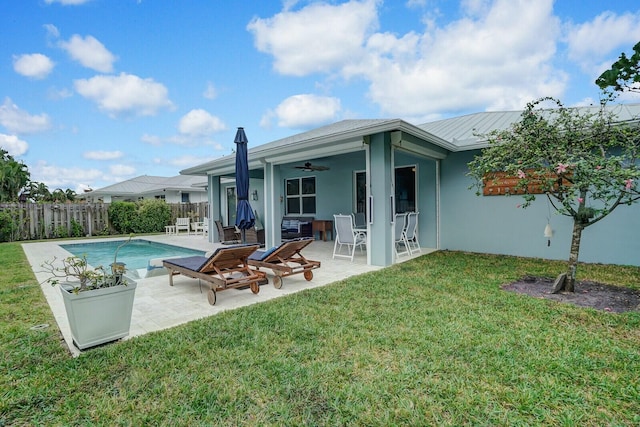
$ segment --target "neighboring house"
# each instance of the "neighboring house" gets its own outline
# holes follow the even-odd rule
[[[250,202],[264,225],[267,247],[280,241],[280,225],[283,215],[311,216],[317,219],[331,220],[336,213],[365,212],[367,220],[368,240],[367,262],[372,265],[386,266],[394,263],[393,230],[394,212],[419,211],[419,239],[422,247],[559,259],[568,259],[572,225],[569,218],[555,214],[543,196],[526,210],[516,208],[522,201],[519,196],[477,196],[469,187],[473,182],[467,175],[467,165],[487,143],[476,136],[497,129],[504,129],[520,119],[521,111],[481,113],[429,123],[417,126],[398,119],[346,120],[265,144],[252,147],[249,133]],[[584,231],[580,256],[581,261],[640,265],[640,204],[619,208],[603,221]],[[235,210],[234,156],[230,155],[180,172],[185,175],[208,176],[210,211],[227,223],[232,223]],[[616,107],[619,120],[639,120],[640,103]],[[551,246],[547,246],[544,230],[548,220],[555,231]]]
[[[195,203],[207,201],[206,181],[203,177],[179,175],[172,177],[166,177],[142,175],[122,182],[88,192],[79,195],[78,198],[93,202],[101,201],[107,203],[118,201],[138,201],[146,199],[159,199],[164,200],[168,203]]]

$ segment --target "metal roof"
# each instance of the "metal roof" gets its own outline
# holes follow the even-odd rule
[[[505,130],[521,119],[522,111],[503,111],[501,112],[483,112],[426,123],[418,126],[420,128],[450,142],[456,146],[458,151],[468,150],[481,148],[486,146],[486,141],[481,136],[495,130]],[[637,121],[640,117],[640,104],[621,104],[607,107],[614,114],[619,122]],[[601,108],[598,106],[588,106],[584,107],[574,107],[586,112],[594,114]]]
[[[481,135],[494,130],[503,130],[508,128],[514,123],[520,120],[522,111],[506,111],[504,112],[490,112],[476,113],[454,118],[441,120],[423,124],[418,126],[422,129],[452,143],[460,150],[466,150],[476,148],[483,141],[475,135]]]
[[[411,124],[400,119],[352,119],[338,122],[257,146],[251,147],[251,139],[249,135],[249,148],[248,152],[250,168],[258,165],[261,161],[266,160],[272,163],[281,163],[308,158],[312,155],[318,157],[334,155],[343,150],[351,150],[354,144],[362,144],[364,137],[378,133],[398,130],[412,134],[436,145],[450,150],[456,148],[445,141]],[[235,161],[235,156],[231,154],[197,166],[183,170],[179,173],[187,175],[204,175],[214,170],[218,173],[231,172]]]
[[[111,195],[115,194],[122,195],[132,195],[152,193],[165,189],[185,191],[203,191],[207,181],[201,177],[194,176],[180,175],[172,177],[167,177],[143,175],[128,180],[85,193],[82,195]]]
[[[480,136],[495,130],[503,130],[520,120],[522,111],[503,111],[501,112],[483,112],[431,122],[417,126],[400,119],[357,119],[341,121],[264,144],[252,147],[250,136],[248,153],[250,169],[259,169],[264,162],[278,164],[312,158],[324,157],[357,150],[363,143],[365,137],[383,132],[401,131],[450,152],[478,149],[487,146],[486,141]],[[234,174],[235,156],[231,154],[197,166],[180,171],[182,175],[206,175],[213,172],[217,175]],[[640,115],[640,104],[621,104],[609,107],[621,121],[639,120]],[[592,107],[575,107],[586,110],[591,109],[596,113],[599,106]]]

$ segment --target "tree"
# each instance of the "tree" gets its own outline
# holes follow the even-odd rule
[[[0,148],[0,202],[12,202],[17,201],[20,193],[27,185],[29,181],[30,175],[27,167],[24,163],[16,161],[6,150]]]
[[[627,57],[625,53],[622,53],[617,61],[612,64],[611,68],[605,71],[596,79],[596,83],[610,99],[616,96],[612,92],[621,93],[627,91],[640,93],[640,41],[633,48],[634,52],[631,57]]]
[[[50,201],[54,203],[63,203],[67,201],[67,194],[62,189],[58,188],[51,193]]]
[[[29,185],[29,196],[32,201],[37,202],[44,202],[50,200],[51,194],[46,184],[39,182],[32,181]]]
[[[65,192],[67,200],[73,202],[76,200],[77,193],[74,190],[70,189],[66,189]]]
[[[582,233],[584,229],[599,222],[619,206],[632,204],[640,198],[638,154],[640,150],[640,129],[637,124],[616,122],[616,118],[604,103],[595,113],[588,109],[565,108],[560,102],[552,98],[542,98],[527,105],[520,120],[507,130],[493,132],[486,135],[489,146],[468,165],[470,169],[469,175],[475,179],[475,186],[480,190],[493,173],[501,171],[516,179],[516,191],[524,197],[523,209],[530,206],[538,194],[545,194],[556,211],[573,219],[573,230],[566,279],[559,281],[559,290],[574,292],[575,278]],[[547,101],[552,101],[557,108],[549,109],[540,108]]]

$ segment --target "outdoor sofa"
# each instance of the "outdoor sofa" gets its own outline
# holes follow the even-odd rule
[[[281,224],[281,237],[286,240],[304,237],[313,237],[312,224],[314,217],[296,216],[283,216]]]

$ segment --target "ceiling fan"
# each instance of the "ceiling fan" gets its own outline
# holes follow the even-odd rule
[[[302,166],[296,166],[294,167],[302,170],[306,172],[319,171],[324,171],[329,170],[329,167],[325,166],[313,165],[309,162],[307,162]]]

